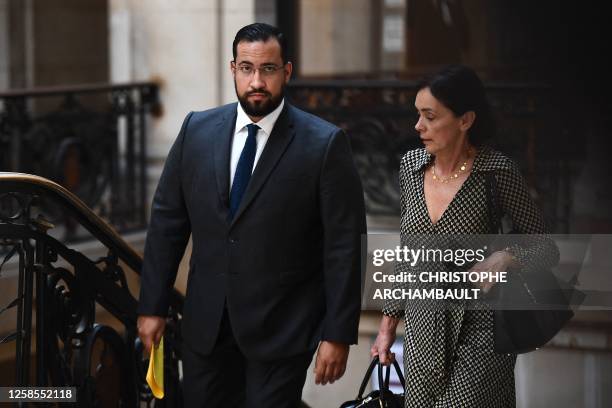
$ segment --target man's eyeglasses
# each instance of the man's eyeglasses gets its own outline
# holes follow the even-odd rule
[[[242,76],[246,77],[250,77],[254,75],[256,71],[259,71],[259,74],[264,77],[270,77],[274,75],[277,71],[281,70],[285,66],[278,66],[273,64],[269,64],[263,65],[256,69],[254,66],[246,64],[236,65],[234,64],[235,70]]]

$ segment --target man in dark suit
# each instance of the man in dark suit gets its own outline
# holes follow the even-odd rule
[[[169,296],[190,232],[194,240],[182,322],[185,407],[294,407],[299,404],[308,366],[316,349],[315,383],[332,383],[344,374],[350,344],[356,344],[360,307],[361,270],[361,235],[366,232],[362,189],[345,133],[335,126],[290,105],[283,98],[293,67],[285,58],[285,39],[277,29],[265,24],[252,24],[241,29],[234,40],[231,67],[239,102],[188,115],[169,154],[154,199],[145,250],[139,308],[138,332],[147,350],[163,335]]]

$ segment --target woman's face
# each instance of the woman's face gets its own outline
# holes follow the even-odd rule
[[[463,116],[458,117],[448,108],[444,105],[432,95],[429,88],[425,88],[418,91],[415,102],[415,106],[419,115],[419,119],[414,128],[418,131],[428,153],[435,155],[441,151],[452,151],[464,143],[467,129],[463,130],[465,125]]]

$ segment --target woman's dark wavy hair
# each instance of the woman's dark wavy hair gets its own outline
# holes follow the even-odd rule
[[[495,125],[490,106],[487,99],[483,83],[477,75],[471,68],[461,65],[451,65],[421,79],[418,84],[418,90],[429,88],[431,94],[453,112],[456,116],[460,116],[469,111],[474,111],[476,118],[468,133],[469,142],[476,146],[481,146],[488,139],[494,136],[495,130]]]

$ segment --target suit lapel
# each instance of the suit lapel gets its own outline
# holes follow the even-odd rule
[[[232,227],[257,194],[269,176],[294,136],[294,128],[289,104],[285,101],[285,105],[277,121],[261,155],[257,163],[239,207],[232,221]]]
[[[232,104],[225,113],[216,125],[215,129],[217,136],[215,140],[213,148],[215,173],[218,192],[224,209],[229,207],[229,181],[231,145],[236,119],[236,104]]]

